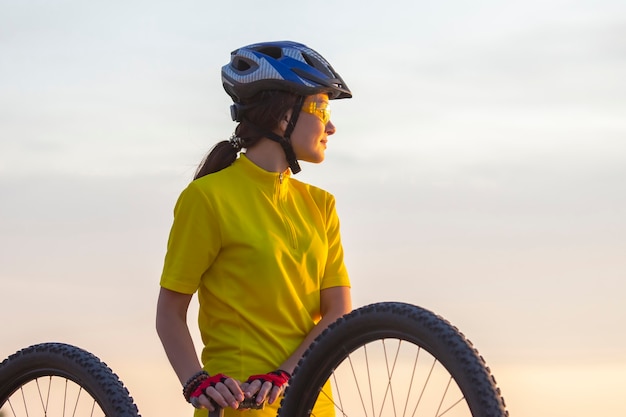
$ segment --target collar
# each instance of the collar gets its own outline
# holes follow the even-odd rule
[[[292,174],[289,168],[282,172],[274,172],[265,170],[257,165],[248,158],[244,152],[242,152],[233,165],[240,166],[243,171],[245,171],[248,176],[263,183],[271,183],[273,184],[277,182],[283,185],[287,184]]]

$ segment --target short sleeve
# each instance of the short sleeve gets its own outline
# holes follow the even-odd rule
[[[219,217],[212,207],[205,191],[197,183],[193,182],[181,193],[174,210],[174,220],[170,232],[160,285],[164,288],[183,293],[190,294],[194,293],[198,288],[203,275],[211,265],[220,250],[221,244],[220,229],[218,221]]]

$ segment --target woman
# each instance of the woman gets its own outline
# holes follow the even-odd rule
[[[182,193],[176,205],[165,259],[157,310],[157,330],[172,366],[182,384],[185,397],[196,409],[196,416],[205,415],[217,406],[224,408],[227,417],[245,401],[253,407],[268,404],[265,408],[252,411],[257,416],[275,416],[281,395],[300,357],[318,334],[331,323],[351,310],[350,284],[344,261],[334,198],[328,192],[291,178],[300,170],[298,161],[323,162],[328,137],[336,132],[330,119],[329,100],[351,97],[351,93],[341,78],[321,55],[304,45],[292,42],[272,42],[246,46],[232,52],[230,63],[222,68],[223,86],[234,102],[230,109],[234,120],[239,122],[231,139],[218,143],[201,164],[194,179]],[[192,295],[197,291],[200,306],[198,322],[204,347],[199,362],[186,321],[187,311]],[[316,406],[319,412],[331,408],[320,400]]]

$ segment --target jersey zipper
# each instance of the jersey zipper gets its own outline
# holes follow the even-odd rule
[[[296,249],[298,248],[297,239],[295,228],[291,220],[286,212],[285,207],[283,203],[283,188],[282,186],[284,178],[284,174],[280,173],[278,177],[277,192],[277,198],[281,216],[284,225],[292,248]]]

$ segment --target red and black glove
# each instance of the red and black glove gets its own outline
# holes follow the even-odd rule
[[[275,371],[264,374],[250,376],[246,382],[250,383],[254,381],[259,380],[263,383],[267,382],[271,382],[274,387],[281,387],[287,384],[291,378],[291,374],[281,369]]]
[[[205,391],[209,387],[216,387],[214,386],[221,382],[225,382],[228,378],[225,374],[218,374],[211,376],[203,370],[190,378],[184,386],[183,392],[184,398],[196,408],[201,408],[197,398],[202,395],[206,395]]]
[[[229,378],[221,373],[209,377],[202,380],[192,392],[190,397],[198,397],[201,395],[206,395],[205,390],[209,387],[216,387],[214,386],[221,382],[223,383]]]

